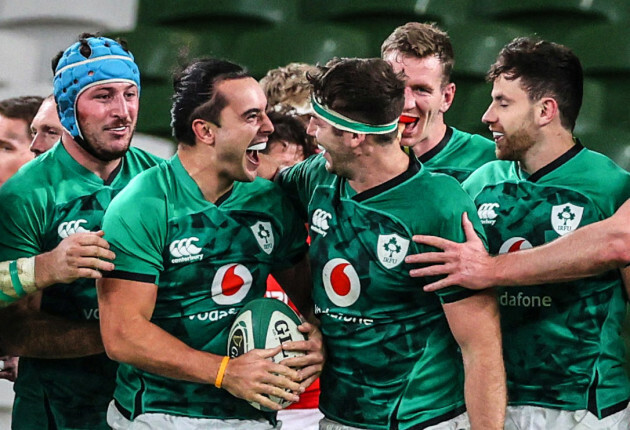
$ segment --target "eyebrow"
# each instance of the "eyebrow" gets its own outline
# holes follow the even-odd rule
[[[257,108],[251,108],[244,112],[244,113],[240,116],[245,117],[252,113],[261,113],[262,111],[261,109]]]

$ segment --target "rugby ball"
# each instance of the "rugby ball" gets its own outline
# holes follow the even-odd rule
[[[227,354],[231,359],[254,349],[263,349],[274,348],[285,342],[303,340],[307,339],[305,334],[301,333],[297,328],[302,322],[296,313],[286,304],[279,300],[268,298],[261,298],[253,300],[245,305],[237,315],[228,336]],[[270,358],[273,362],[278,363],[287,358],[305,355],[300,351],[283,351]],[[270,395],[271,400],[281,405],[282,409],[288,407],[292,402]],[[263,407],[257,402],[248,402],[254,407],[260,410],[270,411],[270,409]]]

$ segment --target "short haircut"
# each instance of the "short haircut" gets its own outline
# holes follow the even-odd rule
[[[171,111],[171,124],[174,137],[180,142],[191,146],[195,144],[195,135],[192,129],[193,120],[200,119],[209,121],[220,127],[219,115],[227,103],[225,96],[215,90],[217,84],[226,80],[247,78],[251,76],[240,66],[228,61],[212,58],[195,59],[180,72],[175,75],[173,81],[174,90],[173,103]]]
[[[521,79],[522,86],[531,101],[537,101],[544,97],[554,98],[557,102],[562,126],[568,130],[573,131],[582,103],[583,93],[583,72],[581,64],[577,56],[566,46],[534,38],[521,37],[515,39],[509,43],[501,50],[495,63],[491,66],[487,76],[487,81],[492,82],[502,75],[509,80]]]
[[[317,147],[313,140],[307,133],[303,123],[299,119],[294,116],[272,111],[268,115],[274,127],[274,131],[269,136],[269,142],[284,141],[295,144],[301,147],[305,158],[317,153]],[[267,149],[271,148],[268,144]]]
[[[399,118],[404,108],[404,93],[405,85],[403,76],[394,72],[390,64],[379,58],[364,59],[354,58],[334,58],[324,66],[319,66],[317,75],[309,75],[309,80],[313,85],[313,95],[316,100],[334,111],[351,119],[372,125],[379,125],[391,123]],[[391,141],[397,134],[397,129],[391,133],[376,135],[376,141],[383,143]]]
[[[0,115],[12,119],[19,119],[25,121],[27,134],[30,135],[30,125],[44,99],[38,96],[24,96],[20,97],[11,98],[0,101]]]
[[[444,86],[450,82],[452,70],[454,65],[454,54],[451,42],[449,36],[434,23],[426,23],[410,22],[396,28],[387,38],[383,43],[381,47],[381,54],[383,58],[391,53],[396,53],[421,59],[433,56],[437,57],[442,65],[443,72],[442,85]]]

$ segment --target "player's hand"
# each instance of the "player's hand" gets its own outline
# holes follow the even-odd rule
[[[325,351],[321,331],[314,325],[305,321],[297,328],[301,332],[307,334],[307,340],[299,341],[285,342],[282,346],[283,349],[289,351],[304,351],[305,355],[285,359],[280,363],[300,370],[298,371],[300,384],[304,389],[308,388],[319,376],[322,370],[325,359]]]
[[[52,251],[38,255],[35,261],[35,272],[36,286],[40,289],[56,283],[69,283],[80,278],[92,278],[97,279],[102,277],[101,271],[110,271],[114,269],[114,264],[106,260],[115,260],[115,255],[109,248],[108,242],[103,237],[104,231],[93,232],[75,233],[63,239]]]
[[[12,356],[0,356],[0,379],[6,379],[13,382],[15,381],[18,375],[18,366],[19,358]]]
[[[412,238],[414,242],[431,246],[443,250],[443,252],[429,252],[407,256],[404,262],[412,264],[430,264],[429,266],[410,270],[410,277],[421,277],[441,275],[446,275],[446,277],[425,286],[424,290],[428,292],[455,285],[477,290],[492,287],[492,258],[487,252],[481,240],[477,235],[472,224],[469,220],[465,212],[462,217],[462,225],[467,240],[462,244],[438,237],[422,235],[416,235]]]
[[[299,397],[296,393],[300,393],[304,391],[298,382],[299,378],[298,372],[285,365],[272,362],[270,358],[281,352],[281,346],[270,349],[255,349],[230,360],[225,371],[222,387],[235,396],[250,401],[256,402],[263,406],[275,410],[281,410],[280,405],[272,401],[264,394],[278,397],[293,402],[299,401]]]

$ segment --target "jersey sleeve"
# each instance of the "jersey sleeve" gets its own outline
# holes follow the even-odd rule
[[[307,232],[305,224],[298,211],[291,203],[287,197],[279,193],[281,202],[280,207],[280,223],[282,227],[280,245],[277,249],[277,258],[274,259],[273,270],[281,270],[292,266],[301,260],[308,250],[307,239]]]
[[[308,205],[314,190],[317,184],[321,183],[320,176],[330,176],[325,167],[326,161],[321,154],[317,154],[310,157],[302,162],[282,171],[276,180],[276,182],[297,209],[299,215],[304,222],[307,219]]]
[[[0,211],[2,215],[0,219],[0,261],[13,260],[18,258],[34,256],[43,252],[43,230],[48,221],[48,214],[52,213],[53,208],[46,208],[46,197],[33,193],[26,194],[13,191],[13,185],[8,182],[0,190]]]
[[[462,216],[465,211],[471,221],[477,234],[481,239],[486,249],[488,249],[487,240],[483,227],[478,217],[475,205],[473,201],[459,185],[455,184],[447,193],[442,194],[443,198],[441,209],[439,231],[438,236],[459,243],[464,243],[466,239],[462,224]],[[436,291],[442,303],[449,303],[461,300],[471,296],[479,292],[457,286],[453,286]]]
[[[112,201],[105,214],[103,222],[103,230],[112,250],[117,255],[114,261],[115,270],[107,274],[106,277],[124,279],[157,284],[159,280],[159,274],[163,269],[162,256],[166,234],[166,200],[164,196],[148,195],[142,192],[144,182],[141,174],[135,179]]]

